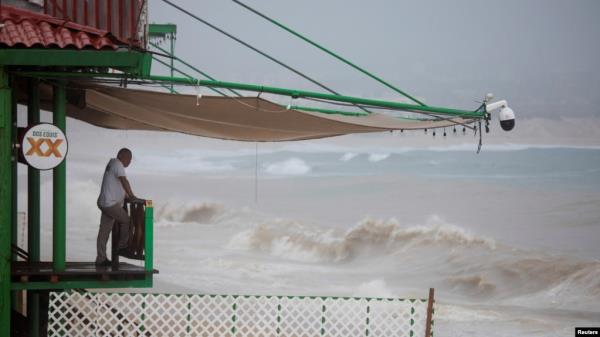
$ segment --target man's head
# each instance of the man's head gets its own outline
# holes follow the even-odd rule
[[[128,167],[131,161],[132,157],[132,151],[127,148],[122,148],[118,151],[117,158],[118,159],[120,160],[124,167]]]

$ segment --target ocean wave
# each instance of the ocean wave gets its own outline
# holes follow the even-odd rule
[[[352,152],[347,152],[339,159],[342,161],[346,162],[351,160],[360,154]]]
[[[298,158],[293,157],[283,161],[267,164],[265,166],[265,171],[270,174],[277,175],[303,175],[308,173],[311,171],[311,167],[303,160]]]
[[[390,153],[373,153],[369,155],[368,160],[371,162],[377,162],[382,161],[390,157]]]
[[[497,286],[491,281],[479,275],[471,275],[467,276],[459,276],[451,277],[447,279],[447,283],[456,291],[473,295],[484,296],[489,296],[493,295],[496,290]]]
[[[206,224],[215,222],[219,217],[225,213],[225,207],[222,205],[217,203],[203,202],[191,202],[182,204],[176,203],[167,203],[157,207],[156,206],[155,213],[156,226],[163,227],[175,226],[180,224],[191,223]]]
[[[387,221],[371,219],[366,219],[339,236],[330,231],[322,231],[305,227],[293,222],[278,226],[262,224],[241,232],[232,238],[229,244],[230,248],[262,251],[281,258],[307,262],[343,262],[348,261],[366,252],[372,252],[376,254],[385,254],[396,251],[404,247],[443,246],[447,248],[458,247],[480,246],[492,250],[496,248],[493,240],[474,235],[459,227],[443,223],[420,226],[402,227],[395,218]],[[431,222],[440,221],[434,218]]]
[[[584,261],[568,257],[551,257],[527,258],[520,258],[497,262],[493,267],[505,274],[504,279],[510,281],[515,290],[517,296],[512,301],[520,304],[537,303],[535,304],[546,303],[556,308],[599,311],[600,307],[584,305],[594,299],[597,304],[600,299],[600,261]]]

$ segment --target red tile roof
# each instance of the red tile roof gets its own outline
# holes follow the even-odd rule
[[[0,23],[3,25],[0,29],[0,48],[12,47],[19,48],[54,48],[89,49],[101,50],[102,49],[114,50],[121,46],[125,46],[127,44],[120,41],[106,31],[56,18],[51,16],[9,6],[4,5],[0,5]]]

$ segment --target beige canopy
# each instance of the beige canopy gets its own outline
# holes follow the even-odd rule
[[[377,132],[402,129],[406,130],[443,127],[468,122],[459,118],[448,120],[426,121],[398,119],[384,114],[376,113],[358,117],[293,110],[289,110],[279,105],[264,99],[255,97],[234,97],[204,96],[199,99],[194,95],[185,95],[107,86],[84,87],[77,89],[69,86],[67,116],[98,126],[117,129],[169,131],[214,138],[247,141],[286,141],[319,138],[355,133]],[[48,108],[51,88],[46,87],[42,94],[42,104]]]

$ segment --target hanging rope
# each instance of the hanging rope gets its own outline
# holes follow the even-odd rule
[[[418,104],[423,106],[427,106],[424,103],[394,86],[357,65],[349,61],[341,56],[311,40],[260,12],[237,0],[232,0],[233,2],[257,15],[279,27],[308,43],[330,55],[355,69],[380,83],[398,93]]]

